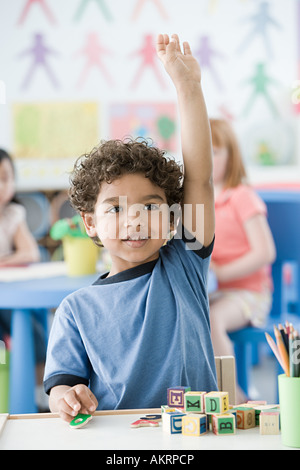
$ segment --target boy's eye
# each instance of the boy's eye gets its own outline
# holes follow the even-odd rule
[[[110,208],[110,210],[109,208],[107,212],[110,213],[118,213],[122,211],[122,207],[120,206],[114,206]]]
[[[150,203],[148,204],[147,204],[144,206],[147,211],[159,210],[159,205],[154,203]]]

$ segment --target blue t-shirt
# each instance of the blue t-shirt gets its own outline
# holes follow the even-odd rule
[[[89,386],[99,402],[98,409],[122,409],[159,407],[167,402],[167,388],[181,385],[190,386],[192,390],[205,391],[217,390],[214,355],[211,341],[207,289],[208,266],[213,245],[193,251],[187,248],[185,241],[175,237],[161,248],[158,259],[127,270],[110,277],[102,276],[92,285],[81,289],[66,297],[56,311],[48,346],[44,384],[47,394],[53,386],[62,385],[72,386],[81,383]]]

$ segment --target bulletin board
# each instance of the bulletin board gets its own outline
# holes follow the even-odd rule
[[[236,129],[250,177],[255,184],[264,181],[298,181],[300,173],[300,152],[299,148],[300,112],[300,0],[185,0],[43,0],[2,0],[0,7],[0,38],[5,47],[0,47],[0,146],[12,153],[15,158],[19,190],[65,189],[68,185],[68,175],[77,157],[89,151],[103,139],[141,136],[160,146],[177,160],[181,161],[178,113],[174,88],[156,56],[155,41],[157,34],[177,32],[182,40],[188,40],[201,66],[203,87],[209,115],[228,119]]]

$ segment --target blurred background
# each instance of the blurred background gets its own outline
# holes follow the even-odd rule
[[[203,85],[209,116],[227,118],[232,123],[239,138],[251,182],[255,185],[278,184],[293,184],[299,182],[300,154],[299,148],[300,120],[300,0],[291,0],[152,0],[1,0],[0,7],[0,146],[13,154],[17,170],[17,187],[23,202],[31,209],[38,203],[28,199],[31,191],[43,193],[50,204],[31,211],[30,227],[39,229],[42,221],[39,214],[44,214],[42,229],[39,234],[41,243],[52,255],[53,249],[46,230],[59,218],[73,214],[67,204],[65,191],[68,186],[68,174],[77,156],[89,151],[103,139],[137,136],[149,137],[177,160],[181,161],[178,115],[174,89],[156,57],[155,40],[158,33],[178,33],[181,40],[188,40],[202,68]]]

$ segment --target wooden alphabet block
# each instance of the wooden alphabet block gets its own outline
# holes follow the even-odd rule
[[[236,408],[237,416],[237,428],[240,429],[248,429],[252,428],[256,426],[255,414],[255,410],[250,408],[244,407],[245,408],[239,407],[241,408]]]
[[[168,388],[167,391],[167,403],[169,407],[177,407],[184,408],[184,394],[192,389],[190,387],[182,386],[178,386],[176,387]]]
[[[208,429],[207,420],[207,416],[204,414],[188,414],[183,417],[182,422],[182,434],[188,436],[200,436],[207,433]]]
[[[163,431],[167,432],[171,434],[177,434],[182,432],[182,422],[183,418],[185,415],[184,413],[176,412],[164,412],[162,416],[162,425]]]
[[[162,414],[166,412],[174,412],[179,411],[174,407],[170,407],[167,405],[161,405],[161,412]]]
[[[185,412],[202,413],[206,412],[205,411],[205,404],[204,399],[206,392],[189,391],[184,394],[184,408]]]
[[[213,391],[208,393],[205,396],[205,413],[208,414],[222,414],[228,411],[229,407],[229,403],[228,392],[217,392]]]
[[[223,414],[216,414],[212,415],[212,429],[215,435],[222,435],[235,434],[236,430],[236,418],[233,413],[227,413]]]
[[[275,411],[271,412],[262,411],[260,414],[259,418],[260,424],[260,434],[263,435],[274,435],[279,434],[280,424],[280,415],[279,411]]]

